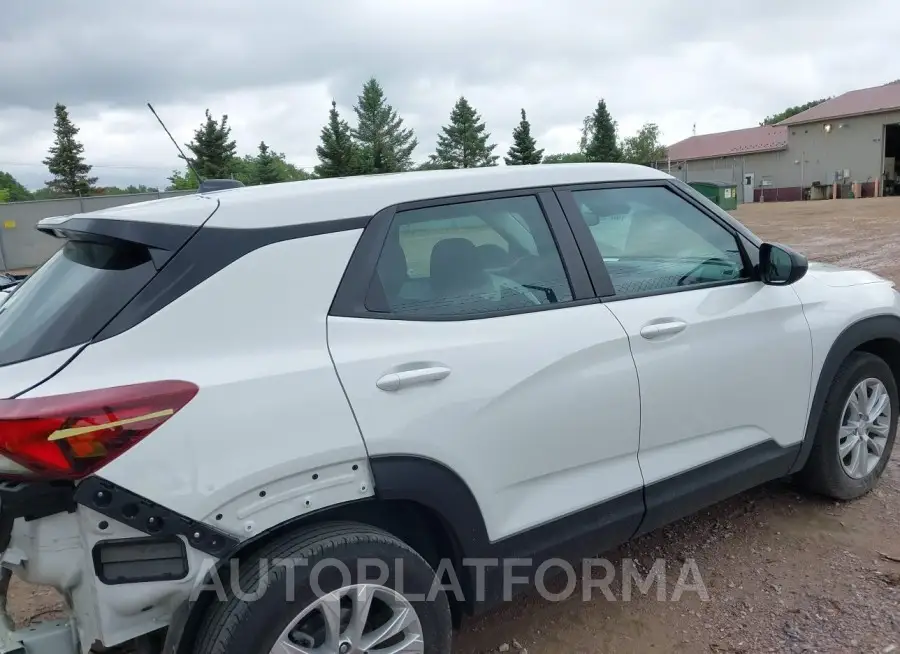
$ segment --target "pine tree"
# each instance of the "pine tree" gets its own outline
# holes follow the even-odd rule
[[[276,156],[265,142],[260,142],[258,150],[258,155],[255,157],[253,169],[253,183],[261,185],[277,183],[283,181],[283,177],[279,162]]]
[[[588,162],[617,162],[621,160],[621,153],[617,141],[617,125],[612,119],[604,100],[600,99],[594,113],[585,119],[585,127],[583,139],[583,151]]]
[[[337,108],[337,103],[333,100],[329,115],[329,122],[321,129],[321,144],[315,148],[320,164],[315,167],[315,174],[319,177],[340,177],[358,174],[360,166],[358,149],[351,136],[351,130],[347,122],[341,118]]]
[[[403,120],[392,106],[386,102],[383,89],[377,80],[373,77],[366,82],[354,108],[357,119],[357,127],[350,132],[359,147],[361,172],[365,174],[384,173],[405,171],[413,168],[412,153],[418,145],[413,129],[403,128]]]
[[[526,113],[523,107],[521,110],[521,120],[517,127],[513,129],[513,144],[509,149],[507,157],[504,158],[506,165],[521,165],[540,164],[542,160],[544,150],[536,147],[536,140],[531,134],[531,127],[529,122],[526,117]]]
[[[231,129],[228,123],[228,115],[223,115],[220,121],[214,120],[207,108],[205,113],[206,121],[195,132],[193,141],[187,145],[193,155],[193,164],[200,176],[205,179],[217,179],[230,178],[234,170],[234,160],[236,156],[236,142],[230,139]]]
[[[485,123],[466,98],[461,96],[455,104],[451,112],[449,124],[443,127],[438,139],[435,155],[436,160],[443,168],[465,168],[495,166],[499,157],[492,154],[497,144],[487,144],[491,135],[487,132]]]
[[[54,143],[49,150],[49,155],[43,162],[55,178],[45,183],[48,189],[55,193],[71,195],[88,195],[97,181],[97,177],[88,177],[92,167],[84,162],[84,146],[76,139],[79,129],[72,123],[65,105],[57,103],[55,107]]]

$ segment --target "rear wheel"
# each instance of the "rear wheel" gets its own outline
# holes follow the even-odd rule
[[[827,395],[810,457],[799,477],[802,484],[811,490],[839,500],[855,499],[870,491],[881,476],[890,457],[896,437],[898,413],[900,406],[896,381],[890,367],[880,358],[867,352],[854,352],[846,359],[838,370]]]
[[[203,621],[196,643],[197,654],[392,654],[409,653],[450,654],[452,629],[449,602],[429,564],[408,546],[384,531],[353,523],[334,523],[311,528],[275,541],[240,566],[240,583],[225,581],[226,599],[215,603]]]

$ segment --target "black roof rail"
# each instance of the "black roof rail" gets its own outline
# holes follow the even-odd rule
[[[233,179],[208,179],[202,181],[199,186],[198,193],[207,193],[246,186],[241,181]]]

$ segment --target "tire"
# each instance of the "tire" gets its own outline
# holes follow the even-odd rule
[[[408,546],[384,531],[357,523],[327,523],[287,535],[269,544],[240,565],[240,584],[222,578],[225,601],[215,601],[202,620],[192,652],[199,654],[270,654],[275,644],[285,637],[309,646],[322,646],[325,628],[321,597],[358,582],[363,574],[370,583],[380,574],[384,580],[370,596],[372,617],[387,616],[391,601],[399,602],[398,607],[412,608],[418,621],[406,636],[421,635],[427,654],[450,654],[452,633],[451,615],[448,598],[436,580],[436,574],[426,561]],[[360,644],[348,624],[340,639],[346,649],[334,646],[334,653],[357,652],[346,643]],[[300,623],[300,628],[289,637],[286,633],[302,614],[318,603],[319,607]],[[358,563],[361,559],[381,561],[388,565],[381,572],[372,565],[361,570]],[[292,560],[296,563],[290,571],[285,565],[263,563]],[[264,583],[256,598],[236,595],[253,593]],[[216,588],[221,600],[222,589]]]
[[[881,476],[890,458],[897,432],[897,421],[900,410],[897,383],[890,368],[884,360],[875,355],[865,352],[853,352],[842,363],[837,372],[826,397],[812,449],[808,460],[798,477],[800,484],[807,489],[836,500],[853,500],[871,491]],[[865,380],[878,380],[886,390],[890,405],[890,419],[884,419],[881,425],[886,425],[886,439],[883,444],[881,457],[868,473],[858,468],[854,470],[855,474],[848,473],[848,458],[841,458],[840,443],[849,444],[849,440],[841,440],[841,429],[845,416],[845,408],[858,385]],[[848,415],[854,411],[851,404],[847,409]]]

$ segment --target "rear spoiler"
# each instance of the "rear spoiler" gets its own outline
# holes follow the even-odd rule
[[[161,223],[138,220],[109,219],[101,217],[93,217],[88,214],[80,214],[73,216],[59,216],[43,219],[34,227],[40,232],[62,240],[102,242],[112,244],[123,244],[146,247],[157,269],[159,269],[199,230],[218,205],[217,201],[211,212],[197,225],[189,225],[173,223]]]
[[[234,188],[238,188],[246,186],[241,181],[233,179],[209,179],[201,182],[197,192],[202,194]]]

